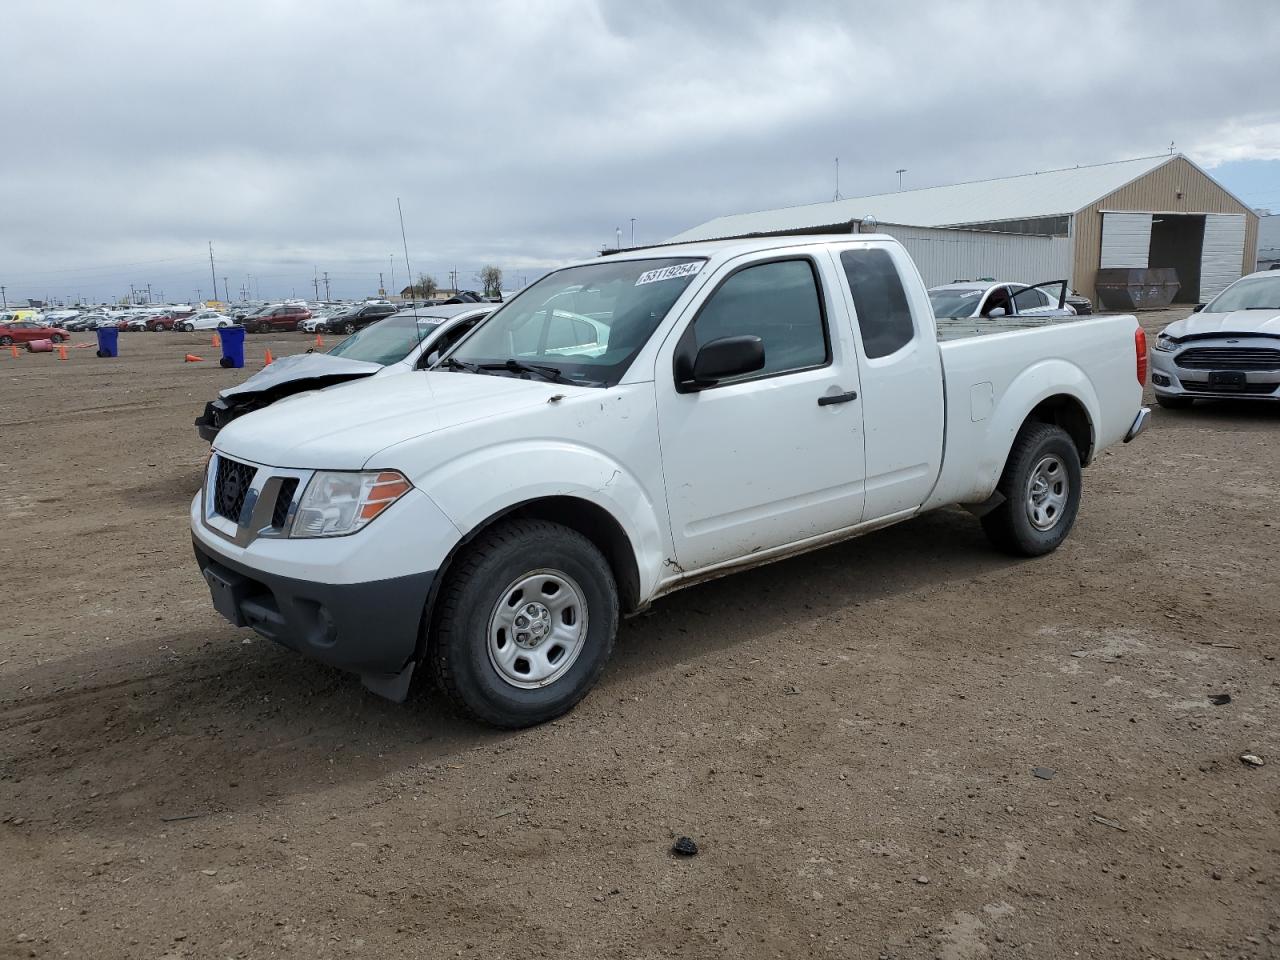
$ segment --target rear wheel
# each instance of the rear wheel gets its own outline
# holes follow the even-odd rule
[[[52,334],[49,339],[50,339],[52,343],[57,344],[62,343],[65,338],[60,334]]]
[[[1183,396],[1165,395],[1157,394],[1156,397],[1157,402],[1162,408],[1176,410],[1186,409],[1191,407],[1194,402],[1194,398]]]
[[[595,684],[612,651],[618,622],[619,604],[616,584],[604,555],[588,538],[559,524],[538,520],[506,521],[483,534],[458,558],[441,592],[430,656],[432,668],[442,689],[460,711],[474,719],[497,727],[520,728],[548,721],[570,710]]]
[[[343,333],[349,335],[355,333],[356,328],[353,322],[348,322],[343,325],[342,330]]]
[[[1070,532],[1077,514],[1082,490],[1082,477],[1078,451],[1070,436],[1059,427],[1041,423],[1028,423],[1023,426],[1016,438],[996,490],[1004,496],[1004,503],[981,518],[984,531],[994,546],[1008,553],[1024,556],[1038,556],[1055,550]]]
[[[11,346],[14,342],[11,336],[0,336],[0,346]]]

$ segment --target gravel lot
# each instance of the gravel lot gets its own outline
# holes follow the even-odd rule
[[[454,720],[425,687],[403,706],[380,701],[351,679],[232,628],[214,613],[192,558],[186,516],[206,452],[191,424],[206,399],[258,367],[264,346],[279,356],[311,345],[303,334],[249,338],[250,371],[181,362],[188,349],[215,358],[206,334],[122,334],[122,358],[0,354],[0,560],[6,591],[0,653],[0,957],[475,957],[1206,958],[1280,956],[1280,671],[1275,659],[1280,611],[1280,407],[1228,401],[1174,414],[1157,409],[1150,432],[1089,468],[1080,519],[1065,547],[1047,558],[1020,562],[991,552],[968,514],[945,510],[859,540],[679,593],[623,626],[617,653],[600,686],[566,719],[519,734],[499,734]],[[680,834],[697,840],[699,855],[677,860],[668,850]],[[1238,760],[1246,751],[1267,758],[1259,769]],[[1177,314],[1144,316],[1150,331]]]

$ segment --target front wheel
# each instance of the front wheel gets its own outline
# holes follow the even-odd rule
[[[55,344],[61,344],[65,338],[59,334],[52,334],[50,337],[51,342]]]
[[[1016,437],[997,488],[1004,498],[1000,506],[981,518],[984,531],[994,546],[1007,553],[1024,556],[1038,556],[1053,551],[1065,540],[1073,525],[1078,511],[1082,488],[1082,474],[1078,452],[1070,436],[1058,426],[1032,422],[1024,425]]]
[[[1194,402],[1194,398],[1184,396],[1166,395],[1156,394],[1156,401],[1162,408],[1174,410],[1180,410],[1190,408]]]
[[[0,347],[6,347],[11,345],[14,343],[13,339],[9,336],[0,336]]]
[[[343,325],[342,330],[343,333],[349,335],[354,333],[356,329],[355,324],[351,322],[348,322]]]
[[[571,709],[595,684],[613,649],[620,607],[616,584],[602,552],[588,538],[562,525],[542,520],[511,520],[481,535],[458,559],[442,590],[430,650],[431,665],[440,686],[459,710],[474,719],[501,728],[523,728],[554,719]]]

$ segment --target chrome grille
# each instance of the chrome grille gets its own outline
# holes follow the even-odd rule
[[[257,470],[257,468],[219,455],[213,494],[213,507],[215,513],[235,523],[239,524],[241,512]]]
[[[1178,354],[1175,359],[1177,366],[1190,369],[1235,370],[1275,371],[1280,369],[1280,349],[1270,348],[1203,347],[1188,349]]]

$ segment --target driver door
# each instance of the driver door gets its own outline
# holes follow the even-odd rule
[[[690,572],[857,524],[862,518],[864,495],[863,429],[858,370],[850,323],[842,302],[830,294],[837,286],[818,261],[806,255],[784,256],[774,251],[743,261],[718,281],[692,314],[675,327],[660,351],[655,374],[662,462],[676,559],[681,570]],[[760,370],[696,389],[678,380],[676,360],[712,340],[744,335],[761,337],[766,365]]]

